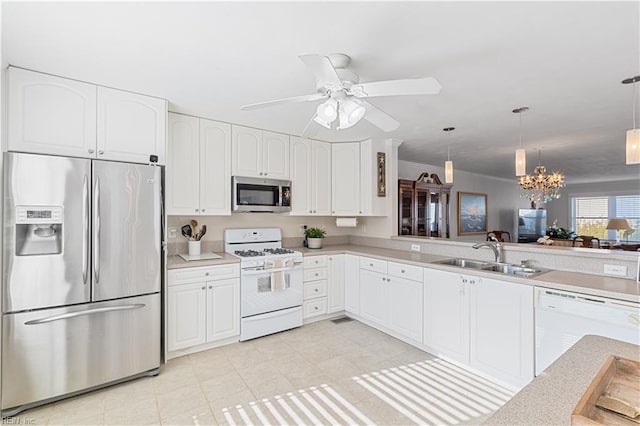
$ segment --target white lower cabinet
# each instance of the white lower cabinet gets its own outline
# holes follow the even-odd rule
[[[344,307],[345,311],[358,315],[360,314],[360,295],[359,258],[358,256],[346,254],[344,257]]]
[[[377,325],[381,326],[417,342],[422,342],[423,314],[423,297],[422,268],[416,266],[384,261],[379,259],[360,257],[360,294],[359,315]]]
[[[240,297],[239,264],[208,267],[203,267],[172,270],[168,272],[168,300],[166,328],[167,332],[167,350],[171,352],[240,335]]]
[[[424,283],[424,332],[423,343],[430,352],[467,364],[472,368],[511,385],[518,387],[524,386],[534,377],[533,294],[534,287],[492,279],[459,274],[443,271],[426,269]]]
[[[328,255],[328,282],[327,313],[332,313],[342,311],[345,309],[345,256],[344,254],[337,255]]]
[[[306,319],[327,314],[327,298],[328,276],[328,257],[324,255],[318,256],[305,257],[303,261],[304,270],[303,275],[304,284],[303,291],[303,318]]]
[[[360,315],[364,318],[383,326],[387,325],[387,276],[388,275],[364,269],[360,269]]]

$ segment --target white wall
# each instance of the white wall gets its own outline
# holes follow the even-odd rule
[[[457,192],[474,192],[487,194],[487,230],[508,230],[514,238],[516,234],[515,217],[517,209],[530,207],[529,201],[521,197],[521,191],[514,176],[513,180],[500,179],[454,169],[454,182],[451,193],[451,237],[460,240],[477,240],[482,237],[478,235],[466,236],[457,236]],[[422,172],[436,173],[444,181],[444,167],[398,160],[398,179],[416,180]]]
[[[571,213],[570,200],[571,196],[622,195],[631,195],[640,194],[640,179],[635,180],[598,182],[573,184],[567,184],[561,191],[561,198],[548,204],[548,220],[550,225],[557,218],[557,226],[567,228],[571,228],[570,217]]]

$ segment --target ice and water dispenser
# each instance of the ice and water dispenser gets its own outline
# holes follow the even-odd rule
[[[62,252],[62,244],[63,208],[60,206],[16,206],[16,256],[22,256],[37,255],[58,254]]]

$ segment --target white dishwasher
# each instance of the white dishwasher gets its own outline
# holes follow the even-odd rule
[[[589,334],[603,336],[640,345],[640,304],[595,296],[536,287],[535,302],[536,375],[538,375],[582,337]]]

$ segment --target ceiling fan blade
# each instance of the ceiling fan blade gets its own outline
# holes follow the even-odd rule
[[[242,110],[252,110],[267,107],[273,106],[285,103],[300,102],[313,101],[321,99],[325,99],[329,96],[319,93],[315,93],[317,94],[306,95],[294,97],[256,103],[252,104],[244,105],[239,108]]]
[[[365,104],[366,112],[363,118],[379,128],[385,132],[389,132],[397,129],[401,124],[392,117],[386,113],[374,106],[370,103],[365,101],[361,101]]]
[[[314,114],[314,115],[309,121],[305,127],[301,135],[303,137],[312,137],[316,135],[320,129],[319,130],[319,125],[315,124],[315,119],[317,115],[318,114]]]
[[[317,81],[318,87],[329,86],[332,88],[343,88],[342,82],[328,57],[315,54],[305,54],[298,56],[313,73]]]
[[[435,78],[429,77],[424,78],[395,80],[390,80],[357,84],[351,87],[351,93],[358,97],[394,96],[399,95],[413,95],[438,94],[441,89],[440,83]]]

